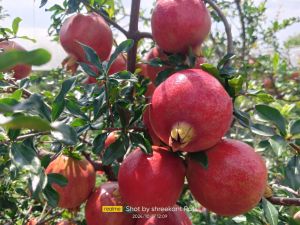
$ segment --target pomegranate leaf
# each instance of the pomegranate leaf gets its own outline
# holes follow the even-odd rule
[[[294,121],[291,126],[290,130],[290,134],[292,135],[296,135],[300,134],[300,120],[296,120],[298,121]]]
[[[267,200],[264,198],[262,198],[262,204],[264,212],[264,214],[266,218],[270,225],[277,225],[278,223],[278,212],[276,208],[275,208],[273,204],[272,204]]]
[[[52,188],[50,184],[47,184],[43,191],[43,192],[48,203],[51,207],[57,207],[59,199],[59,194]]]
[[[17,115],[10,117],[5,117],[0,115],[0,125],[8,128],[19,129],[32,129],[36,131],[50,131],[51,129],[50,123],[48,121],[44,120],[39,117],[35,116]]]
[[[103,165],[109,165],[113,163],[113,161],[124,156],[126,152],[126,147],[124,143],[123,137],[120,137],[105,150],[102,161]]]
[[[93,142],[93,146],[92,151],[97,155],[99,155],[104,149],[104,144],[106,139],[108,135],[108,133],[104,133],[97,135]]]
[[[197,162],[206,169],[208,168],[208,158],[205,152],[201,151],[200,152],[190,153],[189,152],[189,157],[193,160],[195,160]]]
[[[48,0],[41,0],[41,4],[40,4],[39,8],[41,8],[46,4]]]
[[[56,184],[57,184],[62,187],[66,186],[68,183],[68,182],[67,178],[60,174],[56,173],[49,173],[51,174],[47,174],[48,183],[51,184],[55,183]]]

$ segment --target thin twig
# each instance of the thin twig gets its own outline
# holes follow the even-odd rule
[[[245,59],[246,43],[246,32],[245,25],[244,16],[241,6],[241,0],[235,0],[235,2],[237,6],[237,8],[239,15],[242,31],[241,33],[242,43],[242,61],[246,60]]]
[[[222,21],[225,27],[225,31],[227,36],[227,54],[229,54],[234,53],[233,42],[232,34],[231,29],[231,27],[226,17],[219,7],[211,0],[205,0],[216,12]]]
[[[273,197],[267,198],[271,203],[277,205],[290,206],[294,205],[292,206],[300,206],[300,198],[291,198],[279,197],[275,197],[271,196]]]

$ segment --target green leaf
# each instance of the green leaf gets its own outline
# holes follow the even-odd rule
[[[97,135],[94,140],[93,142],[93,146],[92,150],[94,154],[98,155],[104,150],[105,140],[107,139],[108,133],[104,133]]]
[[[38,131],[50,131],[51,129],[50,123],[48,121],[44,120],[39,117],[35,116],[24,116],[26,115],[19,116],[5,117],[0,115],[0,126],[5,126],[6,128],[21,129],[32,129]]]
[[[130,117],[130,111],[127,109],[121,106],[121,104],[116,104],[116,108],[119,116],[122,127],[125,128],[128,126],[131,115]]]
[[[18,101],[21,99],[23,93],[22,89],[19,89],[15,91],[9,96],[12,98]]]
[[[59,200],[59,194],[52,188],[50,184],[48,184],[43,191],[44,194],[47,201],[50,206],[54,208],[58,206],[57,205]]]
[[[152,148],[151,144],[142,134],[138,133],[130,133],[130,140],[132,144],[132,146],[137,147],[139,147],[144,153],[148,154],[152,154]]]
[[[236,57],[236,55],[232,53],[228,53],[230,54],[226,54],[220,61],[217,66],[218,71],[220,68],[221,70],[221,67],[228,63],[228,62]]]
[[[47,180],[44,172],[42,168],[39,168],[38,172],[36,173],[30,173],[29,178],[29,184],[32,194],[33,198],[37,198],[38,199],[40,192],[44,189],[47,184]]]
[[[61,122],[55,122],[51,124],[53,129],[51,133],[53,137],[57,139],[59,141],[67,145],[75,145],[77,142],[77,135],[75,129]]]
[[[35,150],[30,146],[23,143],[13,143],[11,147],[10,152],[11,157],[16,164],[20,167],[26,169],[28,169],[32,171],[38,171],[38,170],[40,167],[40,162],[38,158]]]
[[[19,17],[16,17],[13,21],[12,25],[12,29],[15,36],[17,34],[19,27],[19,23],[23,20]]]
[[[269,138],[269,142],[272,148],[276,154],[277,156],[281,156],[284,151],[286,150],[287,146],[287,144],[284,138],[278,135],[273,136],[270,140]]]
[[[5,104],[0,103],[0,113],[2,113],[13,112],[13,108]]]
[[[62,85],[61,89],[59,93],[56,97],[53,102],[52,109],[52,120],[56,120],[60,115],[63,111],[65,105],[65,101],[64,99],[67,93],[71,90],[72,90],[75,85],[77,78],[78,77],[71,77],[63,82]]]
[[[291,124],[290,133],[291,135],[295,135],[300,134],[300,120],[296,120],[298,121],[294,121],[292,125]]]
[[[74,101],[68,100],[66,102],[66,107],[70,113],[76,116],[82,117],[83,118],[87,120],[88,120],[88,118],[81,110],[79,106],[79,103]]]
[[[267,105],[256,105],[255,108],[260,118],[264,120],[272,123],[276,125],[276,126],[280,131],[283,135],[286,135],[286,123],[284,118],[278,110],[274,108]]]
[[[276,134],[273,128],[271,127],[266,126],[262,124],[251,124],[250,127],[251,131],[256,134],[263,136],[265,136],[270,137],[275,135]]]
[[[289,187],[290,187],[295,190],[298,190],[300,187],[300,159],[298,155],[294,156],[289,160],[289,161],[285,169],[284,175],[285,174],[284,184]]]
[[[155,79],[155,84],[156,88],[158,86],[170,76],[175,72],[174,69],[170,68],[166,69],[162,71],[161,71],[158,73],[156,78]]]
[[[94,99],[93,104],[94,107],[93,112],[94,116],[94,120],[97,120],[105,110],[106,108],[106,95],[104,91]]]
[[[39,8],[41,8],[46,4],[48,0],[41,0],[41,4],[40,4]]]
[[[279,53],[276,52],[273,57],[273,70],[276,75],[278,69],[280,56],[279,57]]]
[[[20,135],[21,131],[20,129],[9,129],[7,134],[11,141],[12,140],[13,141],[14,140]]]
[[[127,52],[133,47],[134,41],[130,39],[128,39],[124,41],[118,45],[114,52],[111,56],[108,62],[106,69],[106,71],[108,71],[110,67],[120,53],[125,52]]]
[[[39,66],[44,64],[50,61],[51,57],[50,53],[44,49],[35,49],[37,50],[27,51],[14,50],[6,52],[0,54],[0,70],[3,71],[12,67],[15,65],[20,64],[25,64]]]
[[[95,78],[99,76],[99,74],[92,69],[91,65],[85,63],[79,62],[79,64],[85,73],[89,75],[90,76],[95,77]]]
[[[119,138],[106,149],[103,156],[103,162],[102,160],[103,165],[108,165],[112,164],[113,161],[119,158],[124,156],[126,152],[126,149],[124,144],[122,138]]]
[[[103,72],[103,67],[101,62],[95,50],[94,50],[90,47],[82,43],[79,43],[83,49],[85,53],[86,58],[92,65],[96,66],[99,70],[99,71]]]
[[[239,93],[241,91],[243,84],[244,80],[242,76],[237,76],[239,77],[236,77],[232,79],[231,78],[228,82],[231,88],[232,87],[235,91],[235,93]]]
[[[246,113],[239,110],[235,108],[234,111],[234,115],[237,119],[240,124],[245,127],[249,127],[250,125],[250,116]]]
[[[51,184],[55,183],[56,184],[62,187],[66,186],[68,183],[68,182],[67,178],[60,174],[56,173],[49,173],[51,174],[47,174],[48,183]]]
[[[264,198],[262,198],[262,204],[264,212],[264,214],[267,220],[270,225],[278,225],[278,212],[276,208],[275,208],[273,204],[272,204],[267,200]]]
[[[208,158],[206,153],[202,151],[198,152],[192,153],[189,153],[189,157],[193,160],[197,162],[206,169],[207,169],[209,165],[208,164]]]

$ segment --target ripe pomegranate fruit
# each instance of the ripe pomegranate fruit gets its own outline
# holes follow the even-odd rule
[[[107,148],[116,141],[119,137],[120,136],[117,131],[114,131],[110,133],[109,134],[106,139],[104,144],[104,148]]]
[[[152,82],[154,84],[158,73],[161,71],[165,70],[168,67],[164,66],[160,67],[155,67],[148,64],[145,64],[145,76],[149,78]],[[153,48],[152,48],[147,55],[145,59],[145,61],[149,62],[150,60],[155,58],[159,58],[163,60],[167,60],[167,55],[164,54],[161,49],[157,46]]]
[[[106,60],[111,52],[113,39],[111,30],[103,18],[99,15],[95,13],[92,13],[84,15],[82,14],[77,14],[70,17],[66,19],[62,25],[59,36],[60,36],[60,41],[62,46],[65,50],[68,53],[72,56],[76,57],[78,61],[83,62],[87,62],[84,51],[78,42],[82,43],[94,49],[98,55],[101,60]]]
[[[92,164],[84,158],[80,160],[64,155],[60,155],[54,160],[50,163],[46,169],[47,174],[53,173],[57,173],[62,175],[66,177],[68,181],[66,186],[62,187],[57,184],[53,184],[52,187],[58,192],[59,196],[59,201],[58,206],[62,208],[72,209],[76,208],[82,204],[88,197],[94,188],[95,184],[96,174]]]
[[[169,211],[165,212],[164,213],[161,217],[153,216],[149,218],[137,219],[137,221],[136,225],[192,225],[192,222],[184,211],[183,209],[176,205],[176,206],[173,207],[173,211]]]
[[[141,207],[143,206],[148,208],[155,207],[162,207],[173,206],[180,196],[183,187],[185,174],[185,167],[181,158],[161,147],[152,146],[153,151],[153,155],[147,155],[138,148],[129,154],[120,167],[118,177],[120,192],[124,202],[131,207]],[[142,213],[139,210],[138,213]]]
[[[124,55],[119,54],[115,60],[112,64],[109,70],[108,71],[108,75],[112,75],[113,74],[127,69],[127,63],[126,59]],[[97,82],[96,78],[92,77],[93,76],[88,76],[88,78],[83,82],[86,84],[93,84]],[[97,69],[93,66],[91,66],[92,69],[96,72],[97,72]]]
[[[153,37],[159,47],[163,50],[170,53],[186,53],[189,47],[193,48],[201,44],[208,35],[211,28],[211,19],[210,14],[203,1],[195,0],[158,0],[152,13],[151,24]]]
[[[122,200],[118,190],[118,182],[108,182],[103,184],[99,188],[95,190],[89,198],[86,205],[85,210],[85,214],[87,225],[134,225],[136,221],[134,220],[130,214],[123,212],[103,212],[103,206],[123,206]]]
[[[147,129],[148,133],[151,138],[152,142],[153,145],[157,146],[161,145],[160,139],[157,136],[153,130],[152,126],[149,119],[149,107],[148,105],[143,114],[143,122],[145,126]]]
[[[199,69],[189,69],[180,71],[172,75],[155,89],[150,107],[150,122],[155,133],[161,140],[172,147],[174,151],[179,150],[190,152],[194,152],[206,149],[215,145],[227,131],[231,125],[233,108],[231,99],[223,87],[216,78],[204,71]]]
[[[29,219],[29,221],[25,224],[28,225],[36,225],[38,222],[36,218],[33,218]]]
[[[71,221],[69,221],[63,220],[65,221],[61,221],[56,224],[57,225],[75,225],[77,224]]]
[[[13,77],[17,80],[22,79],[28,76],[31,72],[31,67],[30,65],[22,64],[18,64],[7,70],[9,72],[13,72]],[[19,50],[26,51],[24,48],[15,42],[13,41],[4,41],[0,42],[0,51],[1,49],[5,52],[7,52],[13,50]],[[2,71],[5,72],[7,71]]]
[[[187,173],[187,177],[190,190],[197,201],[206,208],[220,215],[227,216],[234,216],[245,213],[257,205],[264,193],[267,179],[267,170],[263,159],[256,153],[252,147],[240,141],[228,139],[224,139],[206,152],[208,159],[208,168],[204,168],[200,163],[194,160],[189,157],[187,162],[188,166]]]

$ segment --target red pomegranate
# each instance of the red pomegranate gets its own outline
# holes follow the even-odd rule
[[[13,77],[17,80],[22,79],[28,76],[31,72],[31,67],[32,66],[23,64],[19,64],[14,66],[8,70],[6,71],[13,72]],[[24,48],[15,42],[13,41],[4,41],[0,42],[0,51],[1,49],[5,52],[6,52],[13,50],[19,50],[26,51]]]
[[[176,73],[172,75],[165,81],[158,86],[153,93],[150,111],[150,122],[157,136],[164,142],[172,147],[174,151],[179,150],[190,152],[194,152],[206,149],[215,145],[227,131],[230,127],[232,119],[233,108],[231,99],[223,87],[216,78],[202,70],[198,69],[188,69]]]
[[[185,174],[185,167],[181,158],[171,152],[165,150],[165,148],[152,146],[153,151],[153,155],[147,155],[138,148],[129,154],[120,167],[118,177],[120,192],[125,204],[126,204],[132,207],[145,207],[149,209],[153,207],[162,207],[173,206],[180,196],[183,187]],[[138,211],[139,214],[144,212]]]
[[[151,20],[152,33],[155,41],[160,48],[165,51],[171,53],[187,52],[189,47],[193,48],[201,44],[208,35],[211,27],[211,17],[203,1],[199,0],[159,0],[161,1],[156,1]]]
[[[192,222],[182,208],[176,205],[169,211],[165,212],[159,217],[157,216],[153,216],[149,218],[138,219],[136,225],[192,225]]]
[[[88,62],[85,57],[84,51],[78,42],[82,43],[94,49],[98,55],[101,60],[106,60],[111,52],[113,39],[111,30],[103,18],[99,15],[95,13],[91,13],[86,15],[81,14],[77,14],[70,17],[63,22],[59,35],[61,44],[65,51],[71,55],[77,58],[78,61],[83,62]]]
[[[109,134],[106,139],[104,144],[104,148],[107,148],[112,144],[118,139],[120,135],[119,134],[117,131],[114,131],[110,133]]]
[[[205,57],[200,56],[202,57],[197,57],[196,59],[194,68],[199,69],[201,69],[201,64],[207,63],[206,62]]]
[[[153,130],[152,126],[149,119],[149,107],[148,105],[143,114],[143,122],[145,126],[147,129],[148,133],[151,138],[152,142],[153,145],[157,146],[161,145],[160,139],[158,138]]]
[[[63,220],[65,221],[61,221],[56,224],[57,225],[75,225],[77,224],[71,221]]]
[[[119,54],[116,59],[112,64],[109,70],[108,71],[108,75],[112,75],[113,74],[127,69],[127,62],[125,56],[121,54]],[[96,78],[92,77],[93,76],[88,76],[86,80],[83,82],[86,84],[93,84],[97,82]],[[91,66],[92,69],[96,72],[97,72],[97,69],[93,66]]]
[[[59,201],[58,206],[62,208],[72,209],[76,208],[82,204],[88,197],[94,188],[95,186],[96,173],[92,165],[89,161],[84,158],[80,160],[64,155],[60,155],[54,160],[50,163],[46,169],[47,174],[53,173],[57,173],[62,175],[66,177],[68,181],[66,186],[62,187],[56,184],[53,184],[52,187],[58,192],[59,196]]]
[[[29,221],[25,224],[28,225],[36,225],[38,222],[36,218],[33,218],[29,219]]]
[[[165,70],[168,67],[164,66],[160,67],[155,67],[148,64],[145,64],[145,76],[149,78],[152,82],[154,84],[158,73],[161,71]],[[157,46],[153,48],[152,48],[147,55],[145,59],[146,62],[151,62],[149,61],[155,58],[159,58],[163,60],[167,60],[167,55],[164,54],[161,49]]]
[[[252,147],[240,141],[228,139],[224,139],[206,152],[208,159],[208,168],[204,168],[200,163],[190,158],[187,161],[188,166],[187,173],[187,177],[190,190],[197,201],[209,210],[223,216],[234,216],[245,213],[250,210],[258,204],[262,197],[266,186],[267,178],[267,170],[263,159],[256,153]]]
[[[134,225],[136,221],[132,217],[132,215],[124,212],[103,212],[103,206],[123,206],[122,200],[118,190],[118,182],[108,182],[103,184],[99,188],[95,190],[89,198],[86,205],[85,210],[85,214],[87,225]]]

